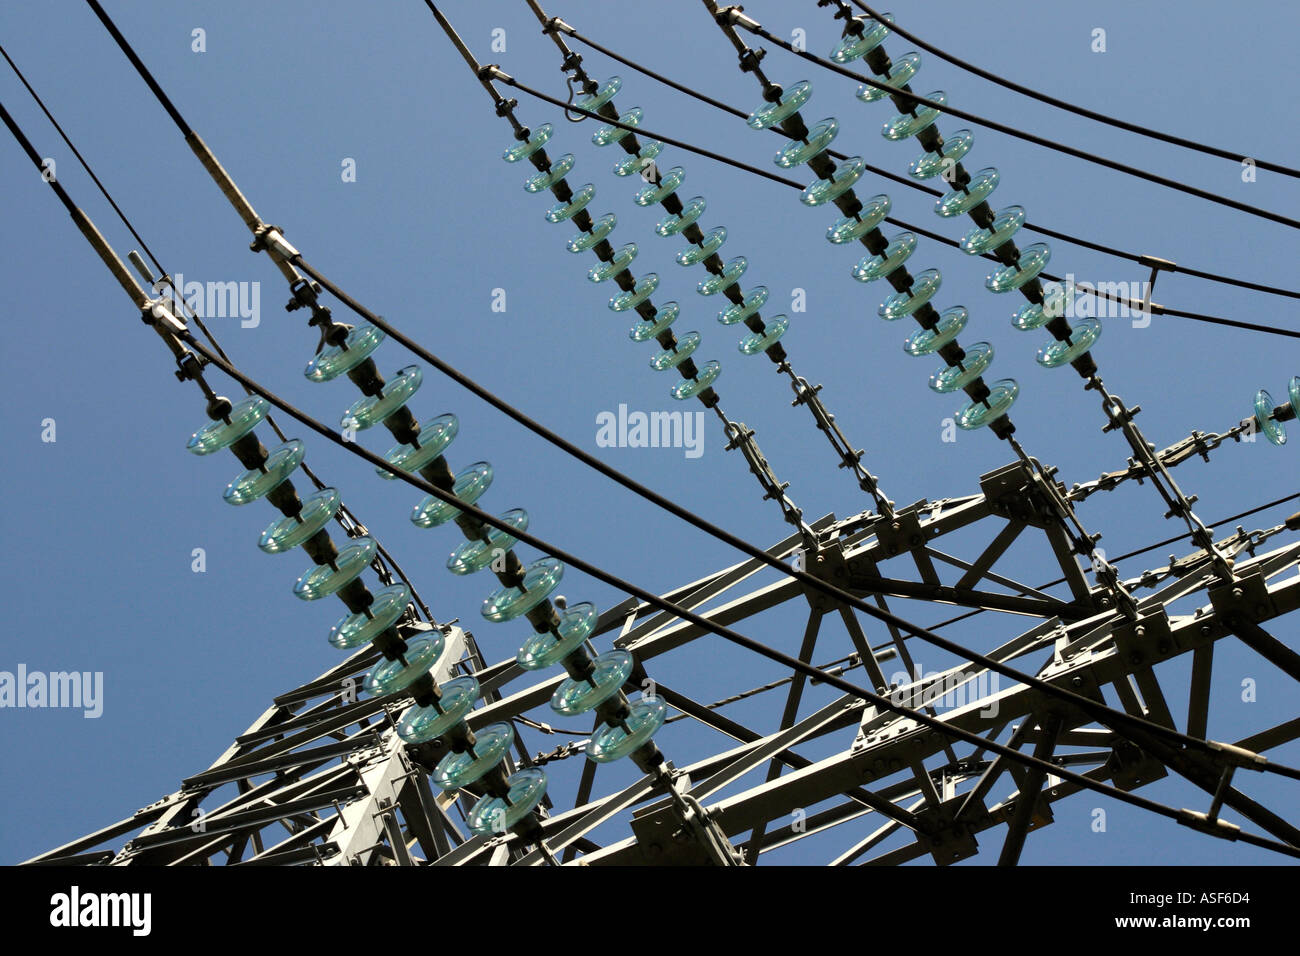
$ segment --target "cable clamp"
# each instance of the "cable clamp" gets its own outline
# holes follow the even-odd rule
[[[255,239],[250,245],[250,249],[255,252],[267,250],[275,257],[285,261],[291,260],[299,255],[299,251],[284,237],[279,227],[271,225],[263,224],[255,231]]]
[[[561,18],[557,17],[551,17],[546,23],[543,29],[543,34],[549,34],[557,31],[565,33],[571,36],[576,35],[576,30]]]
[[[166,297],[160,297],[148,301],[142,308],[142,321],[146,324],[152,326],[161,326],[163,330],[178,336],[188,335],[188,328],[185,322],[176,315],[172,307],[172,300]]]
[[[752,32],[756,32],[761,29],[761,24],[752,18],[743,14],[743,6],[735,5],[719,9],[717,16],[721,24],[739,26]]]

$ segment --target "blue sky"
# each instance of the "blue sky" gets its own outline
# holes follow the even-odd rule
[[[204,418],[199,393],[172,378],[170,360],[14,144],[3,146],[6,322],[4,572],[9,583],[0,670],[104,672],[104,711],[0,710],[0,861],[13,862],[130,814],[202,769],[278,695],[337,662],[325,639],[338,602],[301,603],[290,590],[307,557],[264,556],[254,545],[272,512],[260,503],[233,511],[220,494],[240,468],[228,454],[200,460],[183,447]],[[511,136],[422,3],[109,3],[109,12],[266,221],[280,225],[309,261],[440,355],[575,442],[721,525],[765,545],[789,532],[709,415],[700,456],[679,449],[598,448],[601,412],[673,410],[672,377],[649,369],[650,348],[627,340],[627,321],[604,308],[612,289],[584,279],[593,258],[564,250],[572,229],[543,221],[551,199],[521,190],[525,170],[498,160]],[[979,64],[1062,97],[1179,134],[1290,164],[1296,149],[1294,105],[1280,78],[1300,16],[1291,3],[1259,3],[1230,17],[1206,3],[941,3],[895,7],[903,26]],[[793,323],[785,342],[796,372],[824,385],[824,400],[896,503],[976,492],[979,476],[1012,460],[1010,449],[986,432],[940,440],[956,403],[925,388],[931,366],[900,351],[905,331],[874,316],[883,292],[848,276],[859,254],[824,242],[831,213],[801,207],[794,191],[669,147],[659,164],[687,169],[682,195],[708,197],[702,225],[728,227],[725,256],[747,256],[746,288],[763,283]],[[248,234],[91,12],[78,1],[0,7],[0,38],[166,266],[196,281],[260,282],[260,324],[218,317],[209,324],[242,369],[331,424],[357,396],[348,384],[311,385],[301,374],[316,342],[268,259],[248,252]],[[534,532],[661,593],[740,560],[732,551],[619,490],[428,370],[411,407],[420,419],[453,410],[462,424],[448,457],[455,468],[486,458],[497,470],[485,507],[528,509]],[[1001,171],[993,206],[1024,205],[1033,221],[1120,247],[1231,275],[1294,288],[1295,232],[976,127],[968,168]],[[575,154],[571,184],[595,183],[594,213],[616,213],[615,244],[638,242],[637,275],[660,274],[659,300],[682,302],[676,329],[704,334],[698,358],[722,361],[721,406],[749,427],[808,518],[870,507],[768,361],[737,352],[738,332],[713,320],[719,304],[692,291],[701,274],[672,262],[681,242],[653,235],[659,213],[632,204],[636,184],[609,174],[614,157],[549,106],[517,93],[523,122],[556,126],[550,155]],[[1300,366],[1291,340],[1158,317],[1146,329],[1111,320],[1095,353],[1109,388],[1144,410],[1138,422],[1157,447],[1238,423],[1261,385],[1279,396]],[[1045,334],[1017,332],[1006,320],[1017,305],[982,288],[987,265],[924,238],[908,266],[943,271],[939,307],[966,304],[972,320],[962,342],[989,341],[997,352],[990,376],[1018,379],[1017,437],[1071,484],[1123,467],[1128,451],[1072,371],[1040,369],[1033,357]],[[455,534],[409,525],[414,489],[378,480],[368,465],[292,427],[307,443],[307,459],[418,581],[437,617],[469,622],[490,659],[512,656],[527,627],[484,623],[476,609],[493,582],[443,570]],[[1267,173],[1243,183],[1240,166],[1110,130],[999,89],[925,55],[916,91],[944,90],[956,105],[1253,204],[1295,214],[1295,186]],[[732,48],[695,0],[639,4],[572,0],[549,9],[594,39],[745,110],[759,105],[757,84],[736,70]],[[1280,863],[1281,857],[1215,841],[1088,794],[1056,805],[1056,824],[1029,838],[1024,863]],[[623,75],[619,107],[643,106],[646,127],[770,168],[777,139],[583,51],[594,76]],[[1258,442],[1183,465],[1175,475],[1209,521],[1295,491],[1295,449]],[[773,49],[763,66],[776,82],[813,81],[806,119],[839,118],[838,149],[901,173],[919,149],[878,135],[892,108],[855,100],[855,84]],[[473,52],[533,86],[564,96],[556,52],[522,2],[445,4]],[[1295,686],[1248,652],[1223,641],[1216,662],[1210,736],[1231,741],[1295,715]],[[707,639],[654,662],[652,675],[708,701],[772,680],[776,668]],[[1152,488],[1129,486],[1081,506],[1082,521],[1114,555],[1177,532]],[[10,73],[0,96],[121,255],[135,245]],[[1171,307],[1295,327],[1289,300],[1165,274],[1154,299]],[[829,52],[838,24],[812,1],[746,3],[746,10],[779,36],[803,29],[810,50]],[[1144,269],[1054,241],[1051,271],[1099,281],[1144,281]],[[968,227],[933,216],[930,197],[866,175],[858,194],[890,193],[896,216],[957,238]],[[789,606],[741,629],[789,652],[797,650],[804,614]],[[673,723],[661,743],[679,765],[717,748],[720,739]],[[987,615],[960,635],[981,650],[1013,637],[1017,622]],[[726,712],[761,731],[775,729],[780,701],[768,694]],[[815,863],[868,831],[856,823],[782,860]],[[622,596],[571,570],[560,591],[607,607]],[[1204,808],[1199,792],[1169,780],[1142,792],[1169,804]],[[1248,780],[1248,792],[1283,812],[1296,793],[1274,779]],[[1012,552],[1007,570],[1033,583],[1049,576],[1040,551]],[[1176,713],[1185,712],[1186,661],[1160,672]],[[827,623],[816,661],[850,653],[846,634]],[[895,610],[923,624],[951,617],[950,610],[897,602]],[[385,375],[415,361],[389,342],[375,356]],[[848,731],[807,750],[813,757],[849,746]],[[912,651],[927,670],[951,663],[923,646]],[[530,751],[548,750],[568,738],[527,735]],[[979,862],[994,861],[1001,833],[989,834]],[[374,430],[361,441],[382,454],[392,443]],[[1095,806],[1109,811],[1107,832],[1091,832]],[[191,571],[192,549],[205,549],[207,571]],[[1245,678],[1257,681],[1257,701],[1240,700]],[[1091,51],[1094,28],[1106,30],[1106,52]],[[885,45],[895,59],[912,47],[895,37]],[[55,420],[57,441],[41,441],[43,420]],[[490,51],[494,29],[504,29],[505,52]],[[205,30],[206,52],[192,51],[194,29]],[[794,290],[803,290],[807,311],[790,311]],[[1272,756],[1300,764],[1294,743]],[[1251,519],[1269,527],[1293,508]],[[1272,629],[1294,644],[1294,620]]]

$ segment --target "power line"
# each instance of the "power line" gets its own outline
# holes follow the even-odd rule
[[[290,260],[347,306],[443,373],[567,453],[650,501],[743,552],[869,615],[915,635],[921,639],[1048,694],[1066,695],[1087,712],[1096,707],[1094,702],[972,652],[867,603],[804,572],[791,569],[770,555],[678,505],[602,462],[543,426],[438,358],[362,305],[303,260],[300,254]],[[1203,742],[1151,722],[1141,721],[1150,724],[1151,732],[1160,735],[1173,734],[1183,742],[1205,746]],[[1130,715],[1103,707],[1117,719],[1130,722],[1136,719]],[[129,41],[114,29],[113,34],[120,46],[130,49]],[[428,4],[448,32],[454,35],[433,4]],[[132,54],[130,60],[147,74],[147,68]],[[189,130],[189,126],[180,119],[181,128]],[[86,0],[95,8],[98,0]],[[472,57],[463,51],[472,66]],[[154,80],[149,87],[158,87]]]
[[[1252,508],[1238,514],[1221,519],[1206,526],[1211,530],[1300,498],[1300,491]],[[1112,562],[1118,562],[1142,555],[1172,544],[1184,543],[1193,535],[1189,532],[1172,536],[1163,540],[1109,559]],[[986,612],[983,608],[971,611],[930,626],[929,630],[935,630]],[[1061,577],[1039,585],[1035,588],[1039,590],[1065,583],[1066,578]]]
[[[1205,821],[1193,811],[1176,809],[1096,781],[1086,776],[970,732],[876,694],[692,612],[534,536],[517,529],[414,474],[401,470],[358,444],[346,441],[342,436],[274,394],[216,356],[191,335],[184,336],[187,343],[224,372],[315,432],[425,493],[436,497],[487,524],[509,531],[520,540],[601,581],[695,625],[706,628],[727,641],[890,712],[903,715],[942,734],[979,746],[1023,765],[1044,772],[1216,836],[1236,839],[1300,859],[1300,848],[1220,825],[1205,828]],[[1278,765],[1266,763],[1258,769]]]
[[[515,537],[555,556],[592,575],[679,617],[715,632],[738,644],[849,693],[862,694],[893,713],[906,711],[804,663],[712,623],[566,553],[469,505],[423,479],[402,471],[362,448],[344,440],[341,436],[300,412],[235,370],[231,364],[217,357],[187,332],[184,339],[212,363],[310,428],[408,483],[447,503],[455,505],[486,524],[511,532]],[[585,457],[587,463],[628,487],[641,489],[638,494],[654,496],[661,507],[668,507],[702,528],[712,528],[710,532],[745,552],[869,615],[903,628],[921,638],[1053,696],[1069,700],[1089,714],[1105,713],[1111,721],[1096,717],[1103,723],[1118,722],[1132,728],[1141,728],[1158,737],[1173,738],[1182,746],[1191,746],[1201,750],[1222,753],[1217,747],[1140,718],[1097,705],[1092,701],[989,660],[927,633],[885,611],[873,607],[801,571],[793,571],[774,558],[670,502],[578,449],[515,409],[492,396],[492,403],[535,431],[579,457]],[[412,351],[481,397],[491,394],[427,352],[352,299],[305,263],[298,254],[290,260],[352,309]],[[1020,761],[1035,759],[991,743],[976,735],[959,730],[955,735]],[[1288,767],[1270,763],[1256,754],[1243,765],[1300,779],[1300,772]],[[1170,811],[1164,814],[1201,829],[1200,818],[1185,812]],[[945,733],[953,732],[939,721],[922,714],[909,713],[912,717]],[[1061,776],[1060,768],[1039,760],[1042,768]],[[1092,781],[1079,776],[1079,782],[1094,789]],[[137,58],[132,58],[138,69],[143,69]],[[1239,756],[1229,754],[1229,760],[1238,761]],[[126,41],[117,33],[120,45]],[[96,7],[95,0],[87,0]]]
[[[1094,715],[1101,712],[1130,726],[1140,725],[1145,731],[1204,750],[1206,743],[1158,724],[1115,710],[1031,676],[932,633],[888,611],[878,608],[807,572],[792,568],[763,550],[716,525],[593,456],[546,427],[443,360],[352,298],[298,255],[291,261],[343,304],[443,374],[557,448],[660,508],[742,553],[834,599],[942,649],[1049,695],[1068,699],[1104,724],[1108,720]],[[1284,775],[1300,779],[1300,770],[1288,770]]]
[[[1249,158],[1256,167],[1294,178],[1300,178],[1300,170],[1254,158],[1253,154],[1226,150],[1133,123],[1074,104],[1018,83],[979,67],[924,40],[893,23],[888,23],[889,31],[915,44],[922,49],[968,72],[1008,89],[1047,104],[1106,125],[1198,152],[1238,162]],[[881,15],[861,0],[849,1],[880,23],[886,22]]]
[[[566,23],[552,18],[552,28],[561,30],[567,35],[648,78],[667,86],[723,112],[744,119],[750,114],[661,74],[590,39]],[[1115,257],[1138,263],[1143,262],[1144,256],[1027,221],[1023,228],[1065,242]],[[1177,272],[1206,280],[1289,298],[1300,299],[1300,290],[1292,290],[1228,276],[1179,264]],[[883,168],[865,164],[865,168],[870,172],[911,189],[936,197],[942,195],[941,191]],[[828,149],[827,153],[836,159],[843,160],[848,158],[847,154]],[[786,136],[781,130],[774,126],[768,128],[775,134]],[[960,245],[954,241],[943,239],[951,245]]]
[[[533,88],[495,67],[488,67],[489,76],[495,80],[552,105],[561,107],[601,121],[615,127],[645,136],[794,189],[803,190],[804,185],[794,180],[713,151],[649,129],[644,126],[626,124],[566,102]],[[1300,331],[1172,308],[1156,303],[1150,303],[1148,307],[1153,314],[1184,318],[1195,321],[1300,339]],[[960,248],[958,241],[889,215],[886,221],[951,247]],[[1094,297],[1107,299],[1136,309],[1141,308],[1142,304],[1109,292],[1103,292],[1089,286],[1084,290]],[[1057,281],[1061,278],[1043,271],[1042,276],[1050,281]],[[986,253],[980,257],[993,261],[999,261],[994,255]]]
[[[801,50],[757,24],[752,25],[742,17],[736,24],[788,52],[830,71],[889,93],[893,98],[906,100],[912,110],[923,106],[1055,151],[1221,205],[1292,228],[1300,229],[1300,221],[1263,208],[1254,206],[1135,167],[1106,158],[946,104],[933,101],[904,89],[896,89],[878,80],[848,69],[809,52]]]
[[[9,54],[0,45],[0,53],[43,113],[121,221],[161,274],[167,285],[173,288],[169,272],[155,255],[90,165]],[[405,571],[382,543],[375,537],[376,549],[382,560],[410,590],[413,601],[429,622],[434,620],[431,610]],[[183,295],[179,298],[181,307],[221,357],[229,361],[229,357],[197,312],[189,306]],[[344,503],[340,503],[336,519],[345,529],[349,529],[349,522],[359,528],[365,527]],[[324,490],[326,485],[303,460],[298,467],[318,490]],[[268,415],[265,421],[282,443],[289,439],[272,416]]]

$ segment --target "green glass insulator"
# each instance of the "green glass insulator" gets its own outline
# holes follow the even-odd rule
[[[1014,379],[1002,379],[994,383],[990,388],[988,397],[982,402],[969,401],[955,416],[955,424],[964,430],[973,430],[990,424],[1004,417],[1019,395],[1019,386]]]
[[[324,488],[311,495],[303,501],[301,511],[295,516],[286,516],[273,521],[261,534],[258,544],[259,549],[269,554],[286,553],[311,538],[331,521],[340,507],[341,499],[336,489]]]
[[[905,262],[916,249],[918,240],[913,233],[901,233],[890,242],[886,249],[881,255],[865,257],[859,261],[852,271],[853,277],[859,281],[870,282],[886,277]]]
[[[633,289],[621,292],[610,299],[608,303],[608,308],[616,312],[623,312],[633,310],[652,296],[659,286],[660,278],[656,273],[649,273],[637,280]]]
[[[365,611],[347,615],[341,618],[330,630],[328,640],[332,647],[345,650],[361,646],[371,641],[396,623],[410,606],[412,597],[409,587],[404,584],[395,584],[375,592],[373,603]]]
[[[473,751],[452,752],[445,755],[435,768],[431,776],[432,781],[443,790],[448,792],[460,789],[473,783],[499,764],[505,758],[515,738],[512,724],[498,721],[474,731]]]
[[[486,531],[487,540],[465,541],[453,551],[447,563],[448,570],[457,575],[467,575],[481,570],[489,565],[495,557],[514,547],[518,540],[515,534],[495,528],[488,527]],[[522,509],[512,509],[499,517],[515,531],[526,531],[529,519],[527,512]]]
[[[592,671],[586,679],[580,680],[568,677],[554,692],[551,702],[552,710],[566,716],[576,716],[594,709],[615,694],[629,678],[633,667],[633,659],[630,653],[622,649],[609,651],[594,658]]]
[[[923,181],[932,178],[952,169],[969,151],[973,144],[973,132],[967,129],[961,129],[946,137],[940,153],[928,152],[923,153],[909,165],[908,172],[912,178]]]
[[[260,469],[251,469],[244,472],[229,484],[223,494],[224,501],[232,505],[243,505],[262,498],[284,482],[302,463],[305,453],[305,447],[301,440],[291,440],[271,451]]]
[[[920,54],[914,52],[910,52],[893,61],[888,78],[877,77],[878,81],[893,90],[897,90],[910,83],[919,70],[922,62]],[[863,83],[857,88],[856,97],[865,102],[875,102],[889,95],[889,91]]]
[[[747,117],[747,124],[754,129],[768,128],[782,123],[800,109],[812,96],[812,87],[809,81],[803,80],[784,90],[779,102],[765,103]]]
[[[914,113],[899,113],[882,126],[882,136],[891,141],[899,141],[916,135],[934,124],[942,111],[938,107],[914,103]],[[941,106],[946,105],[946,94],[942,91],[933,91],[923,98]]]
[[[621,77],[613,76],[600,86],[596,92],[580,98],[575,104],[578,108],[592,112],[597,111],[617,94],[621,88],[622,82]]]
[[[467,822],[472,832],[482,836],[506,833],[531,813],[545,795],[547,783],[546,773],[536,766],[518,771],[506,780],[508,790],[505,798],[489,795],[482,797],[471,810]]]
[[[847,31],[829,55],[835,63],[846,64],[863,56],[880,45],[889,33],[889,25],[893,24],[894,18],[891,13],[884,13],[881,21],[873,18],[854,18],[855,22],[861,26],[862,31],[859,36]]]
[[[480,684],[471,675],[448,680],[440,685],[440,695],[436,705],[410,707],[402,714],[397,726],[397,734],[404,742],[412,744],[427,742],[443,735],[462,721],[480,695]]]
[[[985,200],[995,190],[1000,178],[997,168],[989,167],[976,172],[964,189],[955,189],[947,193],[936,202],[934,209],[939,216],[949,218],[965,214]]]
[[[548,557],[534,562],[525,568],[522,587],[502,587],[491,593],[481,606],[481,614],[487,620],[499,623],[513,620],[527,613],[548,597],[561,580],[564,570],[564,564],[557,559]]]
[[[265,417],[270,407],[268,402],[259,396],[249,396],[234,404],[227,418],[211,421],[192,435],[186,446],[191,453],[198,455],[206,455],[228,447],[254,429]]]
[[[779,167],[789,169],[803,164],[825,151],[837,136],[839,124],[837,119],[831,117],[820,120],[810,129],[806,140],[793,140],[775,154],[773,162]]]
[[[650,183],[644,186],[634,195],[633,200],[638,206],[648,207],[659,203],[675,192],[685,179],[685,170],[681,167],[674,167],[662,175],[658,184]]]
[[[725,264],[723,272],[700,282],[697,286],[697,292],[702,295],[708,296],[716,294],[733,285],[747,271],[747,261],[745,257],[739,256],[730,260]]]
[[[452,493],[463,504],[474,505],[491,484],[493,477],[493,468],[487,461],[479,461],[470,465],[455,476]],[[410,518],[411,522],[420,528],[430,528],[446,523],[460,514],[459,508],[431,495],[426,497],[414,508]]]
[[[988,342],[977,342],[965,350],[965,356],[958,365],[945,366],[931,376],[929,384],[931,389],[940,393],[949,393],[963,388],[982,375],[989,366],[994,356],[994,350]]]
[[[1048,263],[1051,256],[1050,247],[1045,243],[1035,243],[1021,249],[1018,266],[1004,266],[996,270],[987,277],[985,282],[986,288],[996,293],[1003,293],[1017,289],[1038,276]]]
[[[329,381],[354,368],[371,355],[387,335],[381,330],[369,324],[353,328],[348,332],[343,345],[330,346],[322,350],[305,368],[304,375],[308,380],[318,383]]]
[[[593,144],[602,147],[621,142],[631,131],[620,126],[606,125],[599,128],[591,137]],[[619,115],[619,122],[625,126],[638,127],[643,117],[643,110],[637,106]]]
[[[588,280],[594,283],[600,283],[605,281],[628,268],[635,259],[638,251],[636,242],[631,242],[618,249],[612,258],[593,267],[587,273]]]
[[[423,374],[420,367],[412,365],[399,370],[392,379],[385,383],[379,396],[365,396],[352,405],[341,418],[341,426],[345,429],[367,429],[383,421],[404,405],[421,386]]]
[[[435,666],[445,647],[445,640],[441,631],[432,631],[423,636],[406,640],[406,649],[400,660],[386,660],[375,666],[364,682],[364,690],[370,695],[376,697],[388,696],[403,690],[428,673]]]
[[[680,305],[676,302],[667,302],[656,312],[654,321],[642,321],[632,326],[629,332],[629,338],[636,342],[643,342],[653,339],[675,322],[680,312]]]
[[[558,203],[551,207],[545,214],[546,221],[553,223],[560,223],[568,220],[588,205],[594,197],[596,193],[595,185],[588,183],[572,193],[572,197],[568,203]]]
[[[968,312],[963,306],[954,306],[941,313],[940,318],[933,329],[919,329],[907,338],[903,346],[905,352],[918,357],[932,354],[956,339],[967,323],[969,318]]]
[[[541,633],[534,632],[519,650],[517,657],[518,665],[527,670],[541,670],[557,664],[584,643],[590,635],[598,620],[598,612],[595,604],[583,602],[568,607],[560,616],[560,624],[552,631]]]
[[[548,170],[540,171],[525,181],[523,188],[529,193],[538,193],[550,188],[566,176],[574,168],[575,160],[573,154],[566,154],[553,162]]]
[[[840,217],[827,232],[827,240],[834,244],[844,244],[857,241],[877,227],[884,221],[891,208],[891,199],[886,195],[880,194],[866,201],[861,212],[855,217]]]
[[[645,140],[637,154],[627,156],[614,164],[613,169],[614,174],[623,177],[643,172],[648,169],[654,159],[662,152],[663,143],[655,140]]]
[[[390,449],[384,457],[388,463],[406,472],[415,473],[433,461],[447,449],[458,433],[459,423],[455,414],[447,413],[421,423],[418,439],[419,447],[409,444],[399,444]],[[384,468],[376,467],[375,471],[380,477],[390,480],[398,480],[396,476]]]
[[[656,225],[655,230],[660,236],[666,237],[677,235],[690,225],[696,222],[706,208],[706,199],[697,196],[684,203],[681,214],[671,214],[665,217]]]
[[[581,253],[589,250],[603,240],[613,231],[617,224],[617,218],[612,212],[604,215],[594,222],[590,231],[578,233],[566,243],[566,248],[573,253]]]
[[[374,559],[377,552],[376,542],[370,537],[353,538],[340,550],[333,567],[327,564],[316,565],[300,576],[293,588],[294,594],[303,600],[314,600],[331,595],[358,577]]]
[[[769,297],[769,290],[765,287],[759,285],[743,296],[743,304],[732,304],[718,312],[717,321],[722,324],[727,325],[738,324],[759,311],[766,303]]]
[[[711,360],[697,367],[698,371],[694,379],[684,379],[673,386],[670,390],[671,396],[677,400],[685,400],[695,397],[715,382],[720,375],[721,369],[720,363],[715,360]]]
[[[717,227],[705,235],[703,240],[697,245],[692,245],[677,254],[676,260],[680,265],[688,267],[695,265],[717,252],[725,242],[728,234],[726,227]]]
[[[790,322],[785,315],[777,315],[767,322],[763,333],[752,332],[744,337],[738,344],[739,351],[746,355],[755,355],[763,352],[781,339],[789,328]]]
[[[502,155],[503,160],[510,163],[515,163],[532,155],[549,141],[553,133],[553,128],[550,123],[546,123],[537,128],[527,140],[507,148]]]
[[[650,741],[662,726],[667,714],[667,704],[662,698],[650,697],[631,704],[629,715],[619,724],[606,726],[593,735],[586,748],[588,757],[598,763],[612,762],[630,754]]]
[[[878,313],[883,320],[892,321],[911,315],[919,308],[930,301],[940,288],[942,280],[938,269],[926,269],[914,277],[910,292],[899,292],[889,296],[879,308]]]
[[[662,351],[654,356],[649,363],[651,367],[657,371],[664,371],[677,367],[680,363],[693,354],[700,344],[702,338],[698,332],[692,331],[680,338],[675,349]]]
[[[1285,444],[1287,440],[1285,426],[1273,416],[1273,411],[1276,406],[1269,392],[1261,388],[1256,394],[1253,405],[1255,421],[1258,431],[1262,432],[1270,443],[1280,447]]]
[[[842,161],[831,180],[819,179],[808,185],[803,191],[800,198],[805,205],[815,207],[832,202],[855,185],[865,172],[865,162],[859,157],[851,157]]]
[[[969,255],[982,255],[995,249],[1012,238],[1023,225],[1026,219],[1026,214],[1023,207],[1013,205],[1005,208],[998,212],[989,228],[975,228],[968,232],[960,242],[960,249]]]
[[[1065,315],[1072,315],[1073,303],[1076,293],[1073,283],[1046,282],[1042,284],[1043,302],[1026,304],[1016,311],[1011,318],[1011,324],[1018,329],[1025,331],[1039,328],[1047,324],[1053,318]]]
[[[1036,357],[1039,364],[1047,368],[1057,368],[1068,364],[1090,350],[1100,336],[1102,329],[1102,324],[1094,318],[1083,318],[1071,328],[1069,339],[1065,341],[1054,340],[1038,350]]]

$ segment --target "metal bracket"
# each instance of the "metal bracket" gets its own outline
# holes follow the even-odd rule
[[[977,855],[979,851],[975,831],[985,826],[989,814],[983,801],[972,803],[968,809],[966,817],[958,822],[956,815],[966,801],[966,793],[935,806],[928,806],[918,809],[915,814],[918,825],[916,837],[921,846],[929,852],[937,865],[946,866]]]

